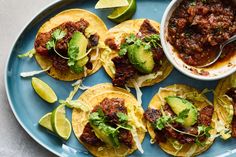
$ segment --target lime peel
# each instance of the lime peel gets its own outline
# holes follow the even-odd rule
[[[127,0],[99,0],[96,5],[95,8],[96,9],[110,8],[121,7],[128,6],[129,4]]]

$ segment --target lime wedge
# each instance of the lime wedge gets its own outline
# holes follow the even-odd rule
[[[51,112],[46,114],[39,120],[39,125],[53,132],[53,129],[51,123],[51,117],[52,113]]]
[[[107,17],[114,22],[119,23],[131,18],[135,12],[136,10],[136,0],[128,0],[129,4],[129,5],[125,7],[121,7],[114,9],[114,11]]]
[[[35,77],[33,77],[32,80],[32,85],[36,93],[44,100],[50,103],[53,103],[57,101],[57,97],[55,93],[51,87],[47,84],[41,80]]]
[[[60,105],[52,112],[51,121],[52,127],[55,132],[62,138],[65,140],[68,140],[71,134],[71,125],[70,121],[66,118],[65,107],[65,105]]]
[[[96,9],[110,8],[119,7],[128,6],[129,4],[127,0],[99,0],[96,5],[95,8]]]

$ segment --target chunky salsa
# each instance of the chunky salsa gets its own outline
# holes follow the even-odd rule
[[[219,51],[220,44],[236,34],[236,5],[230,0],[183,0],[179,7],[175,10],[169,22],[168,29],[168,40],[175,48],[178,52],[180,57],[185,63],[189,65],[196,66],[202,65],[208,62],[214,58]],[[224,50],[224,57],[229,56],[236,52],[236,48],[235,43],[228,45]]]

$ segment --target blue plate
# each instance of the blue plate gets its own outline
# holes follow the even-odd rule
[[[36,94],[31,86],[31,78],[24,79],[20,77],[20,72],[39,70],[40,68],[34,59],[20,59],[15,56],[19,55],[33,48],[34,41],[37,31],[42,24],[47,20],[61,11],[71,8],[82,8],[93,12],[103,19],[109,28],[113,27],[115,24],[110,21],[105,17],[108,15],[108,10],[95,10],[94,7],[97,1],[93,0],[86,1],[80,0],[71,0],[69,1],[59,1],[49,6],[45,9],[32,20],[21,33],[13,47],[11,54],[10,54],[6,68],[5,78],[6,90],[11,107],[18,121],[31,137],[37,141],[40,144],[52,152],[59,156],[68,156],[72,157],[79,156],[91,156],[81,144],[77,140],[73,133],[68,141],[63,141],[57,137],[38,126],[38,120],[45,114],[52,111],[58,104],[50,105],[46,103]],[[158,90],[161,87],[177,83],[187,84],[201,90],[205,88],[214,89],[217,83],[216,81],[208,82],[194,80],[183,75],[174,69],[171,74],[167,79],[156,85],[151,87],[143,88],[143,106],[145,110],[149,102],[153,96]],[[171,0],[138,0],[138,7],[136,13],[133,18],[149,18],[160,22],[165,9]],[[210,149],[200,156],[216,156],[222,154],[228,155],[234,152],[233,150],[236,145],[236,140],[231,139],[226,142],[218,139]],[[56,92],[59,99],[65,99],[72,89],[71,82],[65,82],[56,80],[45,74],[38,75],[38,77],[48,83]],[[145,152],[142,156],[148,157],[157,155],[162,157],[169,156],[159,148],[157,144],[151,145],[150,142],[150,138],[148,133],[142,145],[143,145]],[[85,85],[92,86],[98,84],[98,83],[111,82],[111,80],[107,75],[102,68],[97,73],[87,78],[84,82]],[[137,151],[130,156],[140,156],[141,154]],[[71,119],[71,110],[68,110],[67,115]],[[81,95],[80,91],[77,96]]]

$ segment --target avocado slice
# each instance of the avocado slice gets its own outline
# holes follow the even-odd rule
[[[144,46],[130,45],[128,48],[128,56],[129,60],[134,66],[138,71],[144,74],[148,74],[152,72],[155,65],[154,58],[153,60],[153,55],[151,51],[147,50],[144,49]]]
[[[113,136],[106,130],[109,130],[108,127],[111,127],[103,123],[99,125],[103,125],[102,126],[98,126],[94,125],[90,122],[91,127],[92,127],[94,132],[98,138],[108,145],[115,147],[119,147],[119,141],[117,136]]]
[[[170,96],[164,99],[166,100],[166,101],[170,106],[174,113],[178,115],[180,113],[184,110],[187,109],[189,109],[188,117],[184,119],[184,123],[182,124],[186,127],[189,127],[193,125],[197,122],[197,118],[198,112],[196,108],[192,103],[185,99],[178,97],[174,96]]]
[[[72,37],[69,43],[68,50],[68,54],[69,58],[76,58],[80,60],[77,60],[75,64],[69,67],[76,73],[80,73],[83,72],[85,66],[89,60],[88,56],[86,56],[82,58],[81,57],[85,55],[87,50],[88,43],[88,39],[80,32],[75,32],[72,36]],[[77,49],[78,48],[76,53],[75,51],[76,47]],[[79,59],[80,58],[82,59]]]

